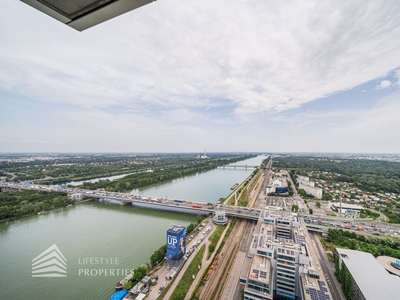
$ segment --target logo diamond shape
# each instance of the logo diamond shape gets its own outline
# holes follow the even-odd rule
[[[54,244],[44,251],[32,260],[32,277],[67,277],[67,261],[57,246]]]

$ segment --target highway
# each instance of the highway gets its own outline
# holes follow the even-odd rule
[[[2,189],[27,190],[34,190],[46,192],[60,192],[68,194],[81,194],[85,198],[91,198],[115,200],[121,202],[121,205],[127,203],[132,203],[134,205],[157,209],[181,211],[182,212],[198,214],[205,214],[214,213],[215,210],[224,210],[227,216],[232,216],[246,219],[257,220],[261,212],[261,209],[257,209],[244,207],[216,204],[210,206],[206,203],[202,202],[187,201],[179,199],[171,199],[156,197],[113,192],[100,191],[96,190],[95,191],[76,188],[72,188],[57,186],[50,186],[31,184],[20,184],[1,181],[0,186]]]

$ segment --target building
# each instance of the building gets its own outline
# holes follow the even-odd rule
[[[249,251],[247,261],[244,262],[240,277],[240,282],[245,285],[244,292],[244,299],[248,300],[285,299],[305,299],[309,300],[313,299],[311,293],[320,293],[324,299],[332,299],[329,292],[325,287],[322,271],[315,268],[316,264],[314,260],[316,256],[306,243],[308,232],[304,225],[301,225],[297,216],[290,214],[278,214],[268,211],[263,211],[258,222],[257,228],[259,228],[258,233],[254,234]]]
[[[297,175],[297,181],[309,181],[309,177],[307,176],[305,176]]]
[[[225,211],[215,211],[213,214],[213,222],[218,225],[226,225],[228,222],[228,217],[226,215]]]
[[[352,288],[352,292],[351,299],[364,300],[372,300],[379,299],[392,300],[399,299],[400,291],[400,278],[396,276],[389,274],[373,255],[369,253],[355,250],[336,248],[336,255],[339,262],[339,267],[341,271],[344,264],[351,276]]]
[[[317,187],[309,186],[311,185],[306,185],[301,182],[299,182],[299,189],[302,189],[306,191],[306,193],[312,195],[316,198],[321,199],[322,197],[322,189]]]
[[[340,212],[340,208],[341,206],[341,210],[342,214],[353,215],[359,215],[363,207],[356,205],[344,203],[343,202],[340,207],[340,204],[341,203],[332,203],[330,206],[332,210],[337,211],[335,212]]]
[[[378,257],[377,258],[378,262],[384,267],[389,274],[395,275],[400,277],[400,260],[397,259],[393,257],[385,256],[380,256]]]
[[[208,157],[206,153],[206,149],[204,149],[204,153],[200,158],[204,159],[207,158],[208,158]]]
[[[311,181],[297,180],[298,183],[300,184],[300,183],[307,186],[314,187],[315,187],[315,183]]]
[[[74,193],[76,194],[68,194],[68,198],[69,198],[75,201],[79,201],[83,200],[83,194],[79,193]]]
[[[272,193],[282,193],[280,194],[287,193],[288,191],[288,186],[286,178],[278,178],[280,179],[275,179],[267,185],[266,190],[266,192],[267,194]]]
[[[151,285],[151,277],[147,276],[146,275],[143,279],[130,289],[129,293],[133,299],[143,299],[145,296],[146,298],[146,294],[149,290]]]
[[[174,261],[178,261],[183,257],[186,252],[186,227],[179,225],[171,225],[169,229],[167,231],[167,250],[166,259]]]

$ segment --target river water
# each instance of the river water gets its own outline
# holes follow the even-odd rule
[[[66,208],[58,209],[44,215],[27,217],[16,221],[0,223],[0,299],[31,299],[35,300],[52,299],[108,299],[114,291],[114,285],[129,271],[148,261],[151,254],[165,243],[166,230],[171,223],[186,225],[196,220],[195,216],[187,214],[138,208],[130,206],[114,206],[93,202],[89,202]],[[142,194],[156,196],[208,202],[216,202],[217,198],[226,196],[231,192],[230,187],[236,182],[242,182],[253,170],[216,169],[211,171],[183,178],[137,191]],[[67,272],[66,277],[52,278],[32,277],[32,261],[52,245],[56,245],[66,260]],[[250,164],[260,164],[265,157],[260,157],[240,162]]]

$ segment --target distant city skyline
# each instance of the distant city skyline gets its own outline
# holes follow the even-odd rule
[[[157,1],[82,32],[78,32],[19,1],[5,0],[0,3],[0,152],[194,152],[270,152],[389,153],[399,153],[400,103],[400,3],[396,1],[281,1],[277,2],[241,1]]]

